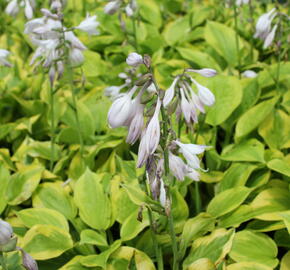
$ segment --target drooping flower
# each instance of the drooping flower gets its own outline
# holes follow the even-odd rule
[[[38,270],[38,266],[36,262],[32,257],[31,255],[30,255],[21,248],[16,248],[19,249],[21,251],[22,255],[22,264],[26,270]]]
[[[207,106],[212,106],[215,102],[215,97],[211,91],[207,88],[198,83],[196,80],[192,79],[192,81],[196,86],[198,90],[198,96],[203,104]]]
[[[10,67],[12,66],[10,62],[7,60],[8,54],[9,56],[10,52],[4,49],[0,49],[0,66],[5,66]]]
[[[187,166],[180,157],[179,157],[175,155],[171,153],[173,152],[169,152],[169,166],[170,170],[172,173],[178,180],[183,181],[185,176],[188,172]]]
[[[145,131],[143,131],[141,135],[141,138],[138,150],[138,157],[137,164],[137,168],[141,168],[145,163],[149,156],[149,154],[147,150],[146,145]]]
[[[274,39],[277,28],[278,25],[276,23],[270,32],[265,39],[263,46],[263,49],[265,49],[269,47],[272,43]]]
[[[175,89],[175,87],[179,79],[179,77],[176,77],[170,86],[166,91],[163,99],[163,103],[164,107],[167,107],[170,103],[174,97]]]
[[[139,54],[134,52],[129,54],[126,60],[126,63],[131,66],[137,67],[138,65],[143,64],[143,57]]]
[[[213,69],[208,68],[198,69],[193,69],[189,68],[191,69],[186,69],[187,72],[193,72],[198,74],[204,77],[211,78],[209,77],[213,77],[217,75],[217,71]]]
[[[33,0],[24,0],[20,1],[16,0],[11,0],[8,4],[5,10],[6,14],[10,15],[11,16],[15,16],[17,15],[19,11],[19,7],[25,6],[24,7],[24,12],[27,19],[31,19],[33,16],[33,10],[35,6],[35,1]]]
[[[128,122],[131,120],[132,114],[131,115],[132,109],[132,97],[137,88],[135,85],[128,93],[119,96],[113,103],[108,113],[108,122],[110,126],[110,127],[114,128],[128,125]]]
[[[96,20],[97,16],[91,16],[87,15],[86,19],[84,20],[76,27],[75,28],[83,31],[88,33],[90,35],[99,35],[99,32],[97,28],[99,26],[99,22],[97,21]]]
[[[4,222],[6,221],[0,219],[0,246],[3,246],[7,244],[10,240],[13,234],[13,230],[11,226],[8,222]]]
[[[107,14],[111,15],[117,12],[119,9],[121,5],[121,1],[119,0],[112,0],[114,1],[110,1],[109,4],[108,2],[104,8],[104,12]]]
[[[265,40],[271,30],[271,23],[277,13],[275,8],[273,8],[273,9],[266,13],[261,15],[258,20],[256,24],[256,31],[254,36],[255,38],[259,38],[263,40]]]

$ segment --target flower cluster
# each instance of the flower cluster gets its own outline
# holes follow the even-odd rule
[[[137,167],[141,167],[146,164],[146,173],[152,192],[154,199],[160,199],[161,205],[164,205],[164,184],[161,177],[164,173],[164,147],[168,149],[169,168],[171,172],[177,179],[181,181],[188,177],[196,181],[199,180],[200,161],[197,155],[203,153],[208,147],[204,145],[190,144],[184,144],[177,139],[175,133],[168,130],[169,134],[169,139],[165,146],[162,142],[164,135],[164,130],[161,129],[160,114],[162,114],[162,110],[166,110],[168,115],[174,111],[174,106],[177,116],[183,115],[185,121],[188,125],[198,122],[198,112],[205,113],[205,106],[211,106],[215,103],[215,98],[212,92],[207,88],[200,84],[187,73],[196,73],[208,78],[215,76],[217,72],[212,69],[206,68],[198,70],[194,69],[186,69],[183,74],[176,77],[165,93],[157,87],[154,77],[151,70],[151,61],[149,56],[142,56],[136,53],[131,53],[127,58],[126,63],[135,68],[144,63],[149,72],[139,77],[130,90],[125,93],[118,93],[108,113],[108,122],[111,128],[115,128],[123,126],[128,127],[127,143],[133,144],[140,138]],[[182,154],[185,159],[179,158],[178,153]],[[147,89],[152,88],[152,84],[155,86],[153,91]],[[191,84],[195,86],[197,92],[194,91]],[[123,89],[127,86],[126,84],[119,87]]]
[[[121,13],[122,13],[123,9],[128,17],[132,17],[137,9],[137,5],[136,0],[130,0],[127,4],[125,1],[121,0],[111,0],[105,5],[104,10],[104,12],[107,14],[111,15],[117,13],[118,11]]]
[[[53,0],[51,6],[51,11],[47,9],[41,9],[43,17],[34,19],[26,23],[24,33],[29,35],[33,43],[37,48],[30,64],[34,64],[38,59],[37,65],[42,64],[43,67],[48,68],[51,81],[55,78],[57,73],[59,78],[63,73],[66,60],[73,66],[78,66],[83,62],[84,58],[82,51],[86,49],[82,42],[77,38],[73,31],[75,28],[86,32],[90,35],[94,35],[99,34],[97,27],[99,24],[96,20],[96,16],[89,16],[76,27],[68,29],[63,25],[62,2],[59,0]]]
[[[10,0],[5,10],[6,14],[11,15],[9,16],[14,16],[18,14],[20,7],[24,7],[24,12],[27,19],[31,19],[33,16],[33,11],[35,7],[35,0],[20,0],[22,1],[16,0]]]
[[[277,13],[275,8],[273,8],[273,9],[266,13],[261,15],[258,20],[256,24],[256,31],[254,36],[255,38],[259,38],[264,41],[263,48],[265,49],[269,47],[272,43],[274,39],[277,28],[278,25],[276,24],[272,27],[271,28],[271,24]]]

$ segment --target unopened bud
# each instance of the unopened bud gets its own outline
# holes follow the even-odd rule
[[[22,255],[22,264],[26,270],[38,270],[38,266],[35,260],[26,252],[22,249],[21,248],[17,248],[21,251]]]
[[[152,77],[150,73],[146,73],[148,74],[145,74],[135,82],[135,85],[139,86],[143,86],[144,84],[150,80],[151,80],[151,76]],[[151,82],[150,83],[151,85]]]
[[[154,92],[146,92],[142,95],[141,100],[141,104],[146,104],[150,101],[151,101],[155,94]]]
[[[173,102],[167,107],[167,113],[170,115],[172,115],[176,110],[179,103],[179,99],[177,98],[175,98]]]
[[[164,208],[165,206],[165,212],[167,214],[165,215],[169,217],[171,212],[171,203],[169,199],[167,198],[165,204]]]
[[[127,58],[126,61],[128,65],[136,67],[141,64],[143,64],[143,58],[140,54],[133,52],[134,53],[130,53]]]
[[[202,76],[205,77],[212,77],[217,75],[217,71],[213,69],[208,68],[198,69],[193,69],[189,68],[184,71],[188,72],[192,72],[197,73]]]
[[[151,67],[151,61],[152,63],[151,58],[149,55],[144,55],[144,57],[143,62],[148,69]]]
[[[9,243],[10,239],[11,239],[13,234],[13,230],[10,224],[2,220],[0,220],[0,246],[3,246]]]

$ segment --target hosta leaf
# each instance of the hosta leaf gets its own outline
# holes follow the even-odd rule
[[[189,265],[186,269],[187,270],[214,270],[216,269],[215,265],[212,261],[207,258],[201,258]]]
[[[239,119],[236,126],[235,135],[236,138],[240,138],[244,136],[245,136],[258,127],[261,122],[268,116],[273,109],[277,101],[277,98],[273,98],[266,101],[261,102],[250,109],[243,114]]]
[[[199,238],[194,241],[191,251],[187,258],[184,260],[183,267],[186,268],[191,264],[199,259],[204,258],[209,258],[212,262],[216,263],[222,260],[229,252],[231,248],[234,235],[235,234],[233,230],[218,229],[218,230],[213,231],[210,235]]]
[[[237,262],[254,262],[262,264],[269,267],[274,267],[279,263],[276,257],[278,252],[277,247],[274,241],[268,236],[262,233],[257,233],[245,230],[236,233],[234,238],[232,248],[229,254],[231,258]]]
[[[56,227],[58,227],[67,231],[69,231],[69,228],[68,223],[64,216],[59,212],[51,209],[41,208],[32,208],[28,209],[25,209],[21,211],[18,212],[17,215],[26,227],[30,228],[37,224],[48,225],[52,225]]]
[[[40,185],[37,189],[33,197],[33,206],[35,207],[48,208],[53,209],[61,213],[68,219],[73,219],[77,213],[77,209],[72,198],[69,195],[69,191],[64,187],[62,182],[56,182],[54,183],[45,183]]]
[[[88,268],[81,265],[80,261],[83,256],[76,256],[67,263],[58,270],[87,270]]]
[[[235,209],[240,205],[242,204],[244,200],[245,200],[252,190],[252,189],[245,187],[240,186],[240,187],[231,188],[224,191],[216,195],[210,202],[207,208],[207,212],[211,215],[215,217],[218,217],[223,215]]]
[[[7,204],[7,200],[5,196],[7,187],[9,182],[10,174],[8,170],[8,169],[5,168],[2,162],[0,162],[0,199],[1,197],[0,204],[0,215],[5,208]]]
[[[263,163],[264,161],[264,145],[259,141],[255,139],[252,139],[245,141],[238,144],[234,144],[230,145],[226,148],[223,151],[221,157],[223,160],[234,161],[244,161],[255,162],[259,162]]]
[[[45,168],[40,165],[36,164],[32,164],[24,167],[18,172],[11,176],[7,189],[6,196],[8,203],[12,205],[16,205],[30,198],[33,192],[34,192],[38,185],[41,179],[42,174]]]
[[[220,75],[213,78],[208,79],[204,85],[212,91],[215,96],[216,100],[215,104],[211,107],[208,108],[206,118],[206,123],[213,125],[218,125],[224,122],[231,114],[237,107],[240,103],[242,99],[242,90],[238,79],[234,77]]]
[[[266,266],[266,265],[254,262],[240,262],[242,263],[237,263],[231,264],[226,267],[226,270],[259,270],[273,270],[273,268],[271,267]]]
[[[24,250],[31,255],[34,259],[39,260],[45,260],[57,257],[67,250],[73,247],[73,242],[70,235],[67,231],[51,225],[35,225],[26,233],[23,239],[22,245]]]
[[[281,265],[280,270],[290,270],[290,251],[288,251],[283,257],[281,261]]]
[[[282,159],[273,159],[267,163],[267,167],[275,171],[285,175],[289,177],[290,177],[290,166],[288,162],[286,160]]]
[[[82,220],[90,226],[95,229],[103,230],[108,228],[111,223],[111,203],[109,198],[106,194],[101,182],[102,176],[92,173],[88,168],[85,172],[77,182],[75,186],[74,195],[74,199],[80,211],[80,216]]]
[[[80,243],[83,244],[90,244],[100,246],[108,246],[108,244],[106,239],[106,235],[105,233],[101,233],[93,230],[87,229],[82,231],[80,236],[81,240]]]

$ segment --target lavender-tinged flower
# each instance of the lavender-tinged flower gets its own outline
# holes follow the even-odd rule
[[[176,77],[170,86],[166,91],[163,99],[163,103],[164,107],[167,107],[170,103],[174,97],[175,89],[176,84],[179,79],[179,77]]]
[[[134,14],[134,12],[129,3],[125,8],[126,15],[129,17],[133,16]]]
[[[186,69],[187,72],[193,72],[198,74],[204,77],[208,77],[207,78],[213,77],[217,75],[217,71],[213,69],[208,68],[204,68],[202,69]]]
[[[26,270],[38,270],[38,266],[36,262],[32,257],[33,256],[31,256],[21,248],[16,248],[19,249],[21,251],[22,255],[22,264]]]
[[[271,23],[277,13],[275,11],[276,9],[274,8],[267,13],[266,13],[260,16],[256,24],[256,31],[254,36],[255,38],[259,38],[263,40],[265,40],[270,31],[271,27]]]
[[[149,123],[145,132],[145,141],[146,149],[149,154],[153,154],[155,151],[159,143],[160,137],[160,125],[158,117],[159,115],[161,104],[161,103],[160,99],[158,99],[155,110],[154,114]]]
[[[110,126],[110,127],[114,128],[128,125],[128,122],[131,120],[132,114],[131,115],[132,109],[132,101],[131,99],[133,95],[137,88],[135,85],[128,93],[119,96],[113,103],[108,113],[108,122]]]
[[[114,1],[110,1],[109,4],[108,2],[104,8],[104,12],[107,14],[111,15],[117,12],[121,5],[121,1],[119,0],[112,0]]]
[[[23,0],[19,2],[18,0],[14,0],[10,1],[5,10],[6,14],[10,15],[11,16],[15,16],[18,14],[19,10],[19,6],[24,6],[24,12],[27,19],[31,19],[33,16],[33,10],[35,6],[35,1],[33,0]]]
[[[197,156],[197,155],[202,153],[209,147],[204,145],[190,144],[184,144],[176,140],[174,142],[179,146],[179,150],[183,155],[187,162],[187,163],[191,168],[196,169],[200,169],[200,161]]]
[[[13,230],[10,224],[0,219],[0,246],[3,246],[7,244],[10,240],[13,234]]]
[[[161,177],[160,182],[160,192],[159,199],[160,203],[164,208],[166,205],[166,192],[163,180],[162,179]]]
[[[97,16],[86,16],[88,17],[84,20],[76,27],[75,28],[83,31],[88,33],[90,35],[99,35],[99,32],[97,28],[100,22],[96,21]]]
[[[188,166],[187,167],[187,171],[186,176],[190,178],[195,181],[199,181],[200,174],[194,169]]]
[[[69,52],[69,58],[70,64],[74,67],[81,65],[84,61],[84,57],[82,51],[80,49],[76,48],[72,48]]]
[[[136,67],[141,64],[143,64],[143,57],[139,54],[134,52],[129,54],[126,60],[127,64],[131,66]]]
[[[137,168],[141,168],[145,163],[149,156],[149,154],[147,150],[146,145],[145,131],[143,131],[142,135],[141,133],[141,138],[138,150],[138,157],[137,164]]]
[[[12,66],[10,62],[8,62],[7,58],[10,53],[10,52],[4,49],[0,49],[0,66],[5,66],[10,67]]]
[[[6,14],[11,15],[9,16],[14,16],[18,14],[19,11],[18,0],[14,0],[10,1],[5,10]]]
[[[181,87],[180,89],[181,97],[181,101],[180,106],[186,122],[189,124],[191,121],[192,119],[194,122],[195,118],[195,112],[193,112],[194,108],[190,103],[185,96],[184,91]],[[192,117],[193,115],[193,119]]]
[[[24,8],[25,15],[27,19],[31,19],[33,16],[33,9],[31,5],[30,0],[25,0],[25,10]]]
[[[183,181],[185,176],[188,172],[187,166],[180,157],[179,157],[175,155],[170,152],[169,153],[169,166],[170,170],[172,173],[178,180]]]
[[[277,28],[277,24],[275,24],[271,31],[267,36],[265,40],[263,45],[263,49],[265,49],[269,47],[272,43],[274,39]]]
[[[192,79],[191,79],[192,81],[196,86],[198,90],[198,96],[203,104],[207,106],[212,106],[215,102],[215,97],[211,91],[207,88],[198,83],[196,80]]]
[[[257,77],[257,73],[254,71],[251,70],[247,70],[243,72],[242,75],[243,77],[248,78],[253,78]]]

